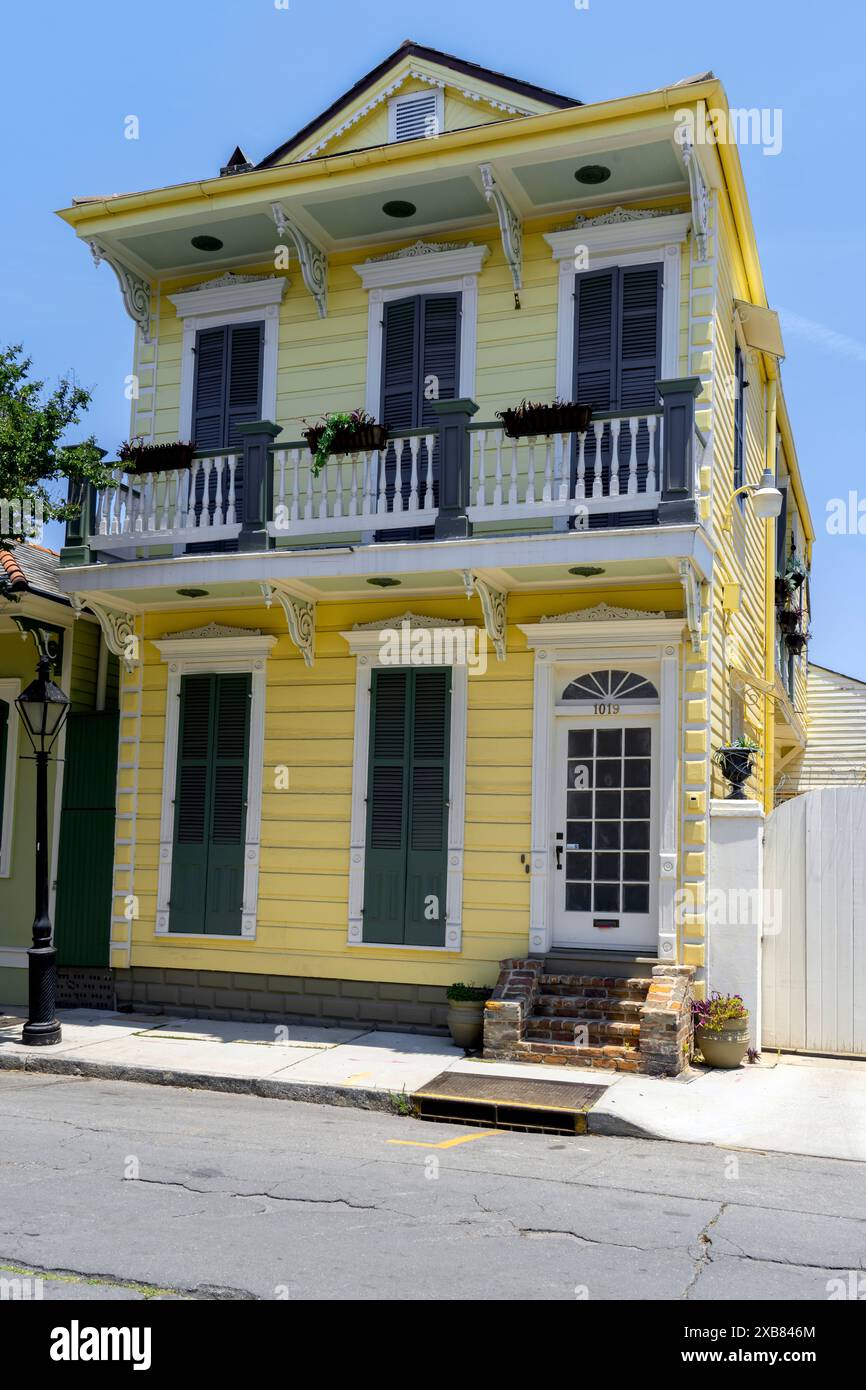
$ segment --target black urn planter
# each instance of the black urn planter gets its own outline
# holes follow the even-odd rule
[[[743,788],[751,776],[754,768],[755,750],[747,748],[724,746],[718,750],[717,761],[725,778],[731,786],[727,799],[746,799]]]

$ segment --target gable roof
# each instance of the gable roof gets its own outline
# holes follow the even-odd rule
[[[321,126],[329,121],[347,104],[369,87],[382,79],[408,57],[425,59],[462,76],[489,83],[514,93],[559,109],[583,104],[579,99],[563,95],[542,87],[516,79],[436,49],[405,40],[401,46],[359,80],[327,108],[293,136],[264,158],[256,167],[262,170],[280,162],[301,145]]]
[[[5,590],[12,593],[22,593],[29,592],[64,603],[68,603],[68,597],[60,591],[57,576],[59,565],[59,557],[56,552],[30,543],[23,543],[0,550],[0,591]]]

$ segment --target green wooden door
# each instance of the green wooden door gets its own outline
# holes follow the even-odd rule
[[[191,675],[182,678],[170,906],[170,932],[240,936],[242,921],[251,676],[245,673]]]
[[[118,729],[117,712],[71,712],[67,725],[60,829],[54,935],[60,966],[106,967],[109,963]]]
[[[378,670],[373,673],[368,784],[364,908],[364,940],[372,943],[439,946],[445,943],[447,864],[448,778],[451,669]]]

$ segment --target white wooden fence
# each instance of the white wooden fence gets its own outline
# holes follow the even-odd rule
[[[866,787],[844,787],[815,790],[794,798],[775,809],[767,818],[764,863],[765,915],[763,942],[763,1046],[847,1054],[866,1054]]]

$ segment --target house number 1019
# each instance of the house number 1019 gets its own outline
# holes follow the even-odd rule
[[[597,715],[617,715],[620,711],[620,704],[601,703],[594,706],[594,713]]]

